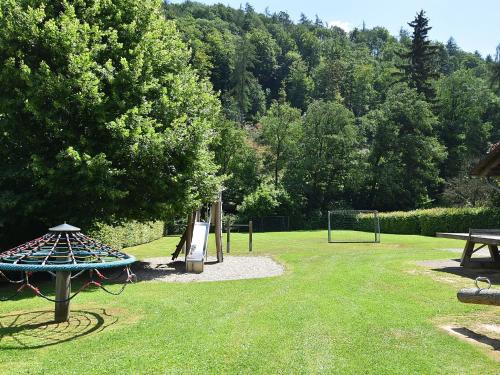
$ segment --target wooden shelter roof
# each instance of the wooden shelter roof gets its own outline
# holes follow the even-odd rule
[[[471,171],[471,175],[475,176],[486,177],[500,177],[500,141],[492,146],[489,153],[482,159],[478,163]]]

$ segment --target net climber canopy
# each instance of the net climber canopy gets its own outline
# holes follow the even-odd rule
[[[36,294],[55,303],[55,318],[56,322],[68,321],[69,317],[69,301],[84,289],[90,286],[97,286],[111,294],[120,294],[128,283],[134,281],[134,276],[128,267],[136,260],[133,256],[114,249],[81,233],[80,229],[65,223],[49,229],[47,234],[6,251],[0,254],[0,276],[12,283],[20,285],[14,296],[26,288],[30,289]],[[56,277],[55,299],[46,296],[36,287],[31,284],[29,278],[33,272],[48,272]],[[123,272],[127,275],[125,282],[118,293],[111,292],[102,284],[102,280],[110,280],[98,270],[110,269],[123,268]],[[87,271],[90,279],[77,291],[71,296],[71,280]],[[22,278],[14,281],[3,272],[21,272]],[[100,280],[94,280],[95,276]]]
[[[128,265],[135,262],[135,258],[122,252],[115,250],[109,246],[101,243],[81,233],[79,228],[67,224],[63,224],[56,227],[50,228],[48,233],[43,236],[6,251],[0,254],[0,271],[79,271],[84,270],[114,268]]]

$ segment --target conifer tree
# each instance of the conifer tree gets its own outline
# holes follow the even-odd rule
[[[428,24],[429,20],[425,15],[425,13],[422,9],[416,16],[414,20],[408,24],[413,30],[411,45],[409,51],[399,54],[399,57],[403,59],[404,63],[398,66],[401,71],[398,75],[402,75],[400,81],[405,81],[412,87],[416,89],[418,93],[423,93],[427,99],[433,98],[435,94],[430,82],[431,79],[437,78],[437,73],[432,63],[433,57],[437,51],[436,45],[434,47],[428,39],[428,33],[431,28]]]

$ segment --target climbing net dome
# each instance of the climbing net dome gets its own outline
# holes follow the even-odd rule
[[[79,228],[67,224],[63,224],[49,229],[48,233],[43,236],[6,251],[0,254],[0,271],[80,271],[84,270],[114,268],[128,265],[136,261],[134,257],[114,249],[83,234]]]
[[[109,294],[118,295],[124,291],[126,285],[135,280],[135,276],[131,271],[129,267],[136,259],[132,256],[114,249],[81,233],[81,229],[65,223],[49,229],[48,233],[38,238],[1,253],[0,254],[0,277],[19,286],[14,294],[6,298],[0,297],[1,302],[12,299],[25,289],[31,290],[37,295],[55,303],[55,322],[61,322],[69,320],[69,301],[89,286],[99,287]],[[31,283],[30,278],[34,272],[47,272],[56,277],[55,298],[51,298]],[[118,280],[122,274],[126,274],[125,282],[117,293],[106,288],[103,284],[104,280]],[[71,295],[71,280],[80,276],[87,271],[89,277],[76,292]],[[118,277],[108,277],[103,274],[103,269],[122,268],[123,270]],[[22,277],[16,280],[11,278],[9,274],[21,272]]]

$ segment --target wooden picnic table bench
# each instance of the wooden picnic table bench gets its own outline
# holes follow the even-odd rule
[[[487,268],[500,269],[500,254],[498,248],[500,244],[500,230],[486,229],[472,229],[467,233],[436,233],[436,237],[447,238],[452,239],[465,240],[466,242],[461,258],[460,265],[467,268]],[[472,254],[487,246],[490,254],[490,260],[478,259],[472,259]],[[475,247],[477,243],[479,246]]]

